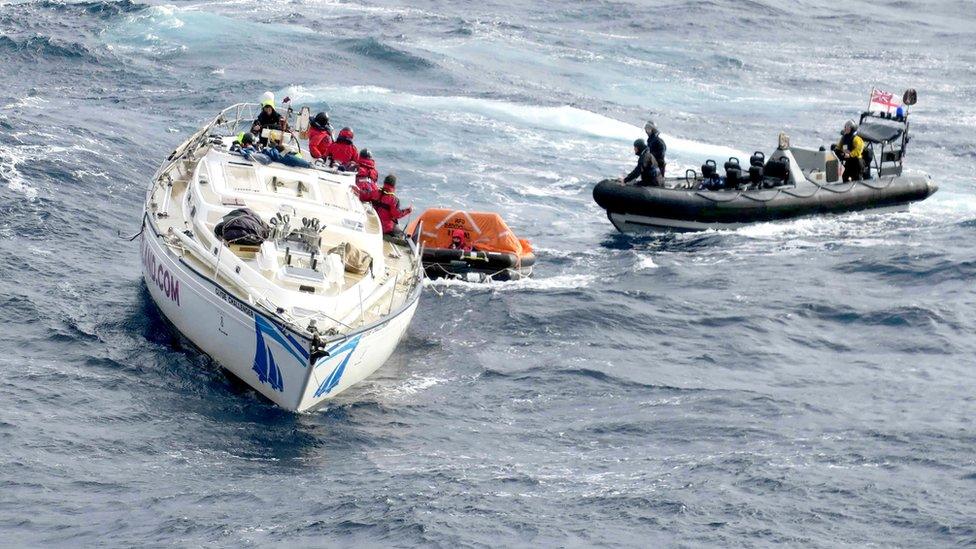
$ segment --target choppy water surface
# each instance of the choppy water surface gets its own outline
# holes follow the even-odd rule
[[[661,3],[462,2],[368,3],[239,0],[234,2],[0,2],[0,314],[0,534],[9,545],[378,545],[499,546],[681,545],[926,546],[976,543],[975,360],[976,177],[976,7],[964,0],[821,4],[677,0]],[[541,253],[535,279],[489,287],[456,283],[431,286],[398,353],[378,374],[320,413],[296,416],[275,408],[168,333],[140,280],[137,246],[116,239],[116,230],[135,231],[149,174],[177,143],[226,104],[255,98],[267,88],[330,114],[373,151],[382,173],[397,171],[404,203],[499,210]],[[630,144],[649,112],[664,130],[674,166],[691,166],[738,151],[769,150],[782,129],[804,146],[825,143],[865,104],[870,86],[919,89],[909,164],[937,179],[941,192],[906,213],[881,216],[860,214],[759,225],[735,231],[633,238],[617,235],[589,195],[595,181],[631,167]]]

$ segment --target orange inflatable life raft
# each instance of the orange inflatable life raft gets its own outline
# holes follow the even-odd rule
[[[472,212],[439,208],[433,208],[425,211],[408,226],[407,233],[413,235],[419,230],[418,241],[423,247],[422,261],[429,278],[444,277],[483,281],[488,280],[517,280],[531,275],[536,259],[528,240],[518,239],[498,213],[482,212]]]

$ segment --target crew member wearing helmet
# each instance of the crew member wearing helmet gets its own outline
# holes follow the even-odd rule
[[[240,146],[244,144],[244,140],[246,136],[250,136],[250,143],[254,143],[259,142],[261,135],[262,127],[256,120],[252,125],[250,131],[246,132],[242,132],[238,134],[237,138],[234,143]]]
[[[356,182],[359,194],[359,197],[362,202],[371,202],[380,199],[380,191],[377,186],[378,176],[378,172],[375,166],[375,162],[369,150],[364,148],[359,154],[359,158]]]
[[[359,156],[358,150],[353,143],[354,134],[351,128],[343,127],[339,132],[335,142],[329,146],[326,156],[330,166],[337,165],[342,166],[350,162],[359,162]]]
[[[332,129],[329,123],[328,113],[320,112],[310,121],[308,136],[309,150],[313,158],[322,158],[327,156],[329,146],[333,143]]]
[[[385,177],[382,190],[378,199],[373,202],[374,208],[381,222],[383,232],[385,237],[403,238],[403,232],[398,226],[397,221],[413,212],[411,207],[401,210],[399,200],[395,193],[397,179],[394,174],[390,174]]]
[[[862,159],[864,154],[865,145],[863,140],[857,133],[857,124],[852,120],[847,120],[841,133],[840,141],[832,148],[844,164],[843,182],[862,180],[864,168]]]
[[[666,164],[665,159],[666,149],[666,145],[662,138],[655,124],[652,120],[648,120],[644,125],[644,129],[647,135],[647,145],[651,153],[656,160],[658,169],[662,178],[664,177]]]
[[[634,141],[634,154],[639,157],[636,167],[627,175],[620,179],[626,184],[636,180],[636,186],[660,186],[659,169],[657,165],[657,161],[643,139],[638,139]]]
[[[273,129],[285,129],[286,122],[280,114],[276,110],[274,106],[274,95],[267,91],[262,97],[261,104],[261,111],[254,123],[259,124],[264,128]]]
[[[233,144],[236,145],[243,151],[249,151],[253,152],[257,150],[256,144],[257,140],[252,132],[243,132],[239,137],[237,141]]]

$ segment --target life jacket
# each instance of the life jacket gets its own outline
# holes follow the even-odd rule
[[[396,228],[398,220],[409,214],[409,209],[405,211],[400,209],[399,204],[399,200],[392,188],[385,185],[382,190],[378,199],[373,201],[373,206],[379,217],[381,222],[383,233],[387,234],[391,232]]]
[[[351,161],[358,162],[359,158],[358,150],[352,142],[341,135],[338,139],[329,146],[327,154],[331,165],[337,164],[341,165]]]
[[[364,202],[370,202],[379,199],[380,192],[377,187],[378,173],[375,167],[375,161],[371,158],[360,158],[358,165],[358,170],[356,180],[356,184],[359,190],[360,200]]]
[[[852,158],[861,158],[864,148],[864,143],[862,138],[858,135],[856,129],[847,134],[842,135],[840,142],[841,146],[846,148]]]
[[[320,129],[314,126],[310,126],[308,133],[309,150],[313,158],[322,158],[327,156],[329,148],[333,142],[331,130],[327,125],[324,129]]]
[[[460,229],[454,229],[451,233],[452,242],[451,245],[451,249],[455,249],[467,252],[469,252],[473,250],[472,246],[468,243],[464,230]]]

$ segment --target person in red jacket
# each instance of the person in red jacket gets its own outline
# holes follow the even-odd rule
[[[377,186],[378,176],[378,172],[375,167],[375,162],[368,149],[364,149],[360,152],[356,182],[359,192],[359,197],[362,202],[371,202],[380,198],[380,191]]]
[[[322,158],[327,156],[329,147],[333,142],[332,129],[329,123],[329,118],[327,113],[323,112],[319,112],[310,122],[308,133],[309,150],[313,158]]]
[[[326,156],[330,166],[339,165],[340,167],[350,162],[358,162],[359,158],[359,154],[357,149],[353,143],[354,136],[353,132],[350,128],[346,127],[341,129],[335,142],[330,145]]]
[[[395,188],[397,180],[396,175],[390,174],[386,176],[380,196],[377,200],[373,201],[374,208],[378,215],[382,225],[382,229],[385,237],[397,237],[401,238],[404,236],[403,231],[397,225],[398,220],[410,214],[413,211],[411,207],[401,210],[399,200],[395,193]]]
[[[467,240],[464,230],[460,229],[453,229],[451,233],[452,240],[450,249],[456,250],[460,250],[464,252],[473,252],[473,247]]]

